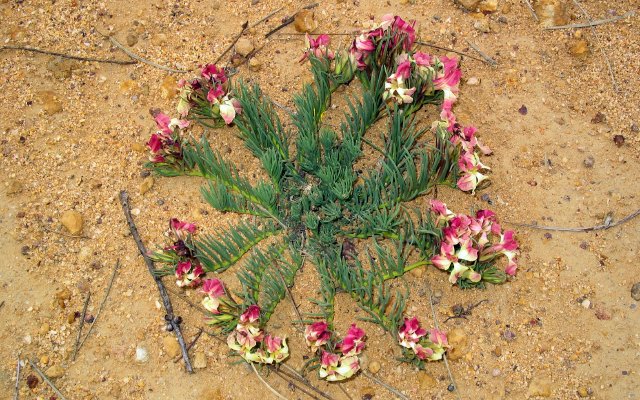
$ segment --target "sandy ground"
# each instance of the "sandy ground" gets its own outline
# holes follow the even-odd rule
[[[221,399],[274,398],[244,365],[233,365],[225,345],[204,334],[191,352],[204,366],[187,376],[181,363],[172,363],[171,334],[165,331],[156,291],[128,231],[116,196],[121,188],[130,191],[140,232],[149,244],[162,243],[167,219],[174,216],[194,221],[211,233],[235,219],[212,211],[199,199],[197,179],[156,179],[150,191],[140,195],[146,140],[155,127],[148,109],[173,110],[172,86],[178,77],[144,64],[126,66],[63,60],[44,55],[5,50],[0,52],[2,89],[0,115],[0,247],[0,399],[10,399],[14,394],[16,357],[33,359],[43,369],[59,373],[55,383],[68,399]],[[640,71],[640,31],[637,18],[596,27],[597,37],[590,29],[543,31],[520,0],[498,1],[497,11],[485,16],[467,11],[449,1],[329,1],[316,6],[317,32],[351,32],[368,19],[390,12],[417,20],[421,39],[475,54],[465,40],[472,41],[498,62],[497,69],[468,58],[463,61],[463,81],[476,76],[479,85],[462,84],[457,118],[478,125],[481,139],[496,152],[485,161],[492,167],[492,186],[471,196],[452,191],[438,193],[456,212],[486,207],[496,211],[503,221],[579,227],[601,224],[609,212],[616,221],[639,208],[640,93],[637,76]],[[521,268],[515,281],[485,290],[465,291],[450,287],[444,275],[430,269],[406,278],[414,295],[409,310],[431,322],[426,286],[442,294],[435,309],[441,324],[456,304],[469,305],[487,299],[466,319],[453,319],[443,325],[448,329],[462,328],[468,341],[464,356],[450,364],[459,389],[451,394],[445,364],[433,363],[425,374],[395,361],[398,352],[376,328],[368,325],[367,360],[381,363],[379,377],[416,399],[528,399],[537,385],[548,386],[550,399],[640,399],[640,312],[629,291],[638,278],[640,218],[609,230],[585,233],[540,231],[515,226],[522,246]],[[266,41],[263,34],[306,3],[295,1],[216,1],[93,2],[81,0],[44,2],[2,0],[0,36],[4,44],[30,46],[72,54],[124,60],[128,58],[96,31],[109,32],[140,55],[173,68],[195,69],[199,64],[213,61],[239,32],[244,21],[254,22],[282,5],[284,10],[246,35],[261,51],[257,53],[260,72],[239,68],[239,77],[260,83],[275,100],[290,106],[292,95],[310,75],[297,61],[304,43],[290,26]],[[92,292],[88,313],[95,316],[117,258],[122,264],[104,311],[75,362],[71,358],[79,322],[72,314],[81,310],[87,292]],[[215,131],[218,145],[252,177],[258,167],[229,128]],[[272,326],[291,337],[291,366],[299,367],[306,352],[301,335],[287,322],[295,316],[284,301]],[[341,385],[351,398],[393,399],[392,394],[361,375]],[[582,5],[595,19],[623,14],[639,4],[631,0],[612,2],[588,0]],[[174,296],[174,306],[183,317],[187,341],[202,327],[202,316]],[[304,312],[312,309],[302,300],[315,295],[313,268],[306,268],[293,292]],[[51,399],[54,393],[41,381],[31,390],[25,380],[32,372],[27,366],[19,383],[20,399]],[[83,238],[66,237],[59,218],[70,209],[83,214]],[[338,323],[345,327],[359,314],[347,298],[340,298]],[[309,398],[272,375],[267,380],[289,399]],[[572,2],[566,4],[569,23],[586,19]],[[336,399],[348,398],[336,385],[315,384]],[[137,345],[149,350],[149,362],[135,363]],[[610,58],[618,88],[615,92],[604,56]],[[585,39],[590,51],[580,56],[575,44]],[[614,135],[625,136],[621,147],[613,143]],[[334,36],[335,44],[347,44],[345,36]],[[517,111],[525,104],[526,116]],[[185,293],[195,302],[199,296]]]

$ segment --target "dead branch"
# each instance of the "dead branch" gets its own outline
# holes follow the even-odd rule
[[[536,229],[543,230],[559,231],[578,232],[589,232],[593,231],[606,230],[623,224],[627,222],[640,215],[640,208],[634,212],[628,215],[620,220],[616,222],[607,221],[606,220],[604,224],[581,228],[561,227],[546,226],[542,226],[534,224],[525,224],[509,222],[506,221],[506,223],[517,226]]]
[[[591,27],[605,24],[618,21],[634,15],[636,14],[636,10],[632,10],[622,15],[606,19],[594,20],[587,22],[572,24],[546,27],[543,29],[547,30],[570,29]]]
[[[313,3],[308,5],[303,7],[303,8],[292,15],[284,19],[282,23],[275,28],[269,31],[265,36],[265,39],[269,37],[280,30],[294,22],[295,18],[295,17],[298,13],[299,12],[304,9],[312,9],[319,5],[317,4],[319,3]]]
[[[528,0],[523,0],[527,6],[535,20],[537,21],[535,22],[539,22],[539,19],[530,1]]]
[[[51,381],[35,364],[35,363],[30,360],[28,360],[29,363],[32,368],[51,388],[55,393],[59,396],[60,400],[67,400],[64,396]]]
[[[89,336],[93,329],[99,317],[108,297],[114,281],[117,272],[119,267],[120,263],[119,259],[118,259],[114,268],[110,281],[106,290],[105,289],[105,294],[94,319],[88,330],[86,334],[76,349],[79,351]],[[75,359],[75,352],[74,354],[74,361]]]
[[[320,400],[318,397],[313,394],[302,387],[295,383],[283,374],[282,372],[275,368],[271,369],[275,374],[286,382],[288,383],[288,385],[292,386],[299,390],[303,393],[315,400]]]
[[[21,370],[21,362],[20,357],[19,355],[17,360],[16,375],[16,379],[15,390],[13,398],[13,400],[18,400],[19,398],[19,385]]]
[[[454,53],[465,56],[478,61],[490,64],[485,60],[467,53],[459,51],[449,48],[436,45],[431,43],[420,41],[415,41],[416,44],[425,46],[445,51],[453,52]]]
[[[368,378],[377,384],[383,387],[392,393],[397,397],[404,400],[409,400],[409,398],[403,394],[398,390],[392,386],[384,382],[372,374],[368,372],[363,370],[362,372],[364,376]]]
[[[198,332],[192,341],[187,347],[187,351],[189,351],[196,343],[200,337],[203,332],[203,328],[199,328],[199,330]],[[179,357],[174,358],[173,362],[176,363],[181,359],[181,355],[177,356]]]
[[[259,379],[274,395],[280,399],[284,400],[288,400],[287,398],[283,396],[271,386],[267,383],[259,373],[255,367],[255,366],[253,362],[251,362],[250,365],[256,375]]]
[[[491,57],[485,53],[476,45],[468,40],[465,39],[465,40],[469,46],[479,54],[486,62],[494,67],[496,67],[498,62]]]
[[[129,205],[129,197],[126,191],[120,191],[120,201],[132,235],[143,258],[150,274],[154,280],[158,288],[166,313],[165,320],[171,325],[180,345],[187,372],[193,373],[193,369],[190,362],[184,339],[181,332],[180,325],[181,320],[177,318],[174,314],[171,302],[166,289],[160,277],[154,275],[154,263],[149,257],[146,249],[141,239],[131,213]]]
[[[75,56],[67,54],[34,48],[25,46],[20,46],[6,45],[1,47],[0,46],[0,50],[12,50],[25,51],[60,57],[70,59],[81,61],[104,63],[107,63],[123,65],[129,65],[136,64],[136,61],[132,60],[124,60],[104,59],[88,57]]]
[[[86,316],[87,307],[91,296],[91,292],[89,291],[84,302],[83,308],[80,321],[77,335],[74,348],[72,359],[75,360],[78,352],[81,335],[85,320]],[[94,321],[95,323],[95,318]]]

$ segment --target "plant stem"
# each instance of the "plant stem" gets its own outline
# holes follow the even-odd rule
[[[428,265],[432,265],[432,262],[429,260],[421,260],[419,261],[405,266],[402,273],[398,273],[394,272],[395,273],[387,274],[383,275],[383,279],[386,281],[387,280],[396,278],[405,274],[411,271],[420,267]]]

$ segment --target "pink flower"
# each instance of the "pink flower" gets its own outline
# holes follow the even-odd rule
[[[212,279],[207,279],[203,281],[202,292],[208,295],[203,299],[202,304],[206,310],[215,314],[220,314],[219,308],[221,303],[220,298],[225,295],[225,291],[224,286],[221,280],[216,278]]]
[[[375,45],[371,39],[368,34],[364,33],[355,38],[353,46],[356,50],[366,54],[373,52],[375,49]]]
[[[397,33],[405,36],[402,39],[402,43],[404,50],[410,50],[415,42],[415,28],[414,30],[415,21],[408,23],[398,16],[396,16],[393,24],[392,29]]]
[[[421,67],[427,67],[431,66],[432,62],[432,56],[422,52],[418,52],[414,53],[413,58],[416,64]]]
[[[413,348],[414,351],[417,357],[421,360],[426,360],[432,357],[434,353],[434,352],[431,348],[425,347],[420,344],[416,344]]]
[[[328,46],[330,43],[330,37],[325,34],[320,35],[315,39],[314,39],[306,33],[305,37],[307,45],[307,49],[304,53],[299,62],[303,62],[308,59],[310,54],[312,54],[317,58],[323,58],[325,57],[330,60],[333,60],[335,56],[332,51],[328,50]]]
[[[385,100],[398,102],[396,103],[401,104],[407,104],[413,102],[412,96],[416,90],[415,87],[408,89],[405,85],[403,76],[399,76],[395,73],[388,77],[385,83],[385,90],[383,93],[383,97]]]
[[[251,324],[255,322],[259,319],[260,315],[260,308],[256,305],[252,305],[247,308],[247,309],[240,317],[240,322],[243,324]]]
[[[403,324],[399,330],[398,333],[400,341],[400,345],[407,348],[413,348],[415,344],[419,342],[421,338],[427,334],[426,330],[420,327],[420,323],[416,317],[410,319],[405,318]]]
[[[336,354],[330,353],[323,351],[319,373],[320,378],[325,379],[328,381],[339,381],[350,378],[352,376],[360,369],[359,360],[357,356],[343,356],[341,357]]]
[[[324,321],[320,321],[312,324],[306,327],[305,332],[305,340],[307,344],[312,348],[312,352],[316,352],[320,347],[327,343],[331,336],[331,332],[328,329],[328,324]]]
[[[267,364],[279,363],[285,360],[289,356],[289,352],[288,347],[286,343],[286,338],[281,338],[270,335],[265,335],[263,344],[264,343],[266,354],[262,354],[258,361],[262,363]]]
[[[201,73],[204,78],[208,80],[212,80],[216,82],[223,83],[227,82],[227,78],[224,70],[219,68],[215,65],[211,64],[207,64],[202,68]]]
[[[410,61],[404,61],[399,64],[396,71],[395,75],[404,79],[408,79],[410,77],[411,69],[411,65]]]
[[[237,114],[241,114],[242,110],[242,107],[240,103],[237,99],[230,99],[226,95],[219,107],[220,111],[220,115],[223,119],[227,125],[231,124],[235,118]]]
[[[429,331],[429,340],[435,344],[445,347],[448,345],[447,335],[443,332],[435,328]]]
[[[515,240],[513,231],[510,230],[501,235],[501,239],[499,243],[489,248],[480,258],[481,261],[489,260],[499,254],[505,255],[508,259],[508,263],[505,269],[505,273],[512,276],[515,275],[517,267],[516,259],[518,252],[518,244]]]
[[[194,234],[197,228],[195,224],[184,221],[181,221],[176,218],[172,218],[170,221],[170,228],[173,233],[180,239],[184,240],[189,234]]]
[[[458,188],[464,191],[470,191],[474,192],[480,182],[487,178],[480,171],[490,168],[480,162],[479,158],[476,153],[465,152],[458,158],[458,165],[462,175],[457,184]]]
[[[430,202],[430,206],[431,210],[436,216],[436,225],[443,223],[441,222],[446,222],[452,219],[456,215],[447,208],[445,204],[433,198]]]
[[[219,98],[223,97],[225,95],[225,91],[219,83],[215,87],[211,88],[207,94],[207,100],[212,103],[217,103]]]
[[[156,123],[158,128],[159,129],[164,133],[169,135],[173,133],[173,131],[169,126],[171,119],[169,116],[161,112],[157,112],[157,113],[154,117]]]
[[[177,279],[176,284],[180,287],[193,287],[197,286],[200,282],[200,276],[204,275],[204,271],[199,264],[194,265],[189,261],[182,261],[184,262],[179,262],[177,266],[176,265],[175,275]]]
[[[149,141],[148,141],[147,145],[152,153],[155,154],[159,152],[163,147],[163,143],[160,135],[158,134],[152,134]]]
[[[352,324],[347,333],[344,339],[337,346],[344,355],[348,356],[357,355],[361,353],[365,346],[364,340],[365,332],[354,324]]]

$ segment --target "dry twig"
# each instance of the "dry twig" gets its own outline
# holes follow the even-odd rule
[[[216,59],[213,64],[218,64],[218,63],[233,47],[242,36],[248,29],[248,21],[246,21],[241,25],[242,29],[233,39],[229,45]]]
[[[282,372],[275,368],[271,370],[279,377],[288,383],[288,385],[292,386],[299,390],[303,393],[315,400],[320,400],[318,397],[308,391],[291,380],[282,373]]]
[[[292,15],[284,19],[282,23],[280,25],[273,29],[268,32],[265,36],[265,39],[269,37],[280,30],[294,22],[296,14],[303,9],[310,9],[314,8],[319,5],[317,4],[319,3],[313,3],[308,5],[303,7],[303,8]]]
[[[443,355],[443,359],[450,379],[451,385],[453,385],[454,390],[456,394],[457,399],[460,400],[462,399],[460,394],[459,389],[453,375],[449,365],[447,357],[445,352]],[[427,289],[429,292],[429,302],[431,309],[435,328],[439,330],[439,325],[438,323],[433,301],[433,293],[430,286],[428,286]]]
[[[62,53],[54,52],[30,47],[22,46],[5,45],[0,47],[0,50],[14,50],[25,51],[43,54],[48,55],[56,56],[68,59],[91,62],[107,63],[123,65],[128,65],[135,64],[137,61],[129,60],[123,60],[103,59],[88,57],[75,56]]]
[[[81,335],[85,320],[86,316],[87,307],[91,296],[91,292],[89,291],[84,302],[83,308],[80,321],[77,335],[74,348],[72,359],[75,360],[78,352]],[[94,321],[95,323],[95,318]]]
[[[284,363],[280,364],[280,366],[282,369],[279,372],[290,378],[295,379],[302,383],[320,395],[320,396],[329,400],[333,400],[333,398],[321,390],[311,384],[309,380],[300,374],[298,371]],[[283,369],[289,370],[289,373],[285,372]]]
[[[613,87],[615,92],[618,92],[618,87],[617,82],[615,78],[615,74],[610,60],[605,51],[603,47],[600,47],[601,53],[607,64],[609,73],[612,81]],[[586,10],[582,6],[578,0],[573,0],[573,2],[589,20],[589,22],[593,22],[592,18]],[[591,30],[596,39],[600,39],[598,34],[594,26],[591,26]]]
[[[490,64],[490,63],[483,59],[464,52],[459,51],[449,48],[436,45],[431,43],[421,41],[417,41],[414,43],[421,45],[441,50],[446,51],[452,52],[479,61]]]
[[[198,332],[192,341],[187,347],[187,351],[189,351],[196,343],[200,337],[204,330],[202,329],[204,328],[200,328]],[[181,359],[181,355],[177,356],[179,357],[174,358],[173,362],[176,363]]]
[[[365,376],[377,384],[383,387],[392,393],[399,398],[405,400],[409,400],[409,398],[403,394],[397,389],[390,385],[384,382],[372,374],[371,374],[367,371],[362,370],[362,372],[364,376]]]
[[[4,306],[5,302],[4,299],[1,303],[0,301],[0,309]]]
[[[35,363],[30,360],[28,360],[29,363],[32,368],[51,388],[59,397],[60,399],[58,400],[67,400],[64,396],[51,381],[35,364]]]
[[[117,272],[119,267],[120,263],[119,259],[118,259],[115,266],[109,283],[102,301],[95,316],[93,321],[86,334],[78,346],[76,351],[79,351],[89,336],[99,317],[108,297],[114,281]],[[74,361],[75,359],[75,352],[74,354]]]
[[[632,10],[622,15],[610,18],[597,20],[593,20],[588,22],[572,24],[546,27],[543,29],[547,30],[570,29],[581,28],[592,27],[609,23],[618,21],[626,18],[635,15],[636,11]]]
[[[523,0],[527,6],[535,20],[537,21],[535,22],[539,22],[539,19],[530,1],[528,0]]]
[[[579,232],[589,232],[593,231],[606,230],[623,224],[640,215],[640,208],[634,212],[628,215],[620,220],[616,222],[612,222],[608,220],[603,224],[589,227],[579,228],[564,227],[542,226],[534,224],[525,224],[509,222],[505,222],[512,225],[529,228],[544,230],[558,231]]]
[[[486,62],[494,67],[496,67],[498,62],[491,57],[485,53],[476,45],[468,40],[465,39],[465,40],[469,46],[479,54]]]
[[[16,375],[16,379],[15,390],[13,398],[13,400],[18,400],[19,398],[19,385],[21,370],[21,362],[20,357],[19,355],[17,360]]]
[[[207,315],[207,313],[203,308],[203,307],[196,304],[189,299],[183,295],[174,290],[174,289],[167,287],[167,291],[173,294],[188,305],[194,309],[206,315]]]
[[[250,365],[256,375],[259,379],[274,395],[280,399],[287,400],[289,400],[287,398],[283,396],[271,386],[267,383],[259,373],[255,367],[254,363],[251,362]]]
[[[161,278],[154,274],[154,263],[149,257],[146,249],[139,234],[133,219],[129,205],[129,197],[126,191],[120,191],[120,200],[130,231],[145,262],[149,272],[157,285],[166,313],[165,318],[168,324],[170,324],[181,348],[186,370],[191,374],[193,371],[184,340],[180,327],[181,319],[177,318],[174,314],[171,302]]]

